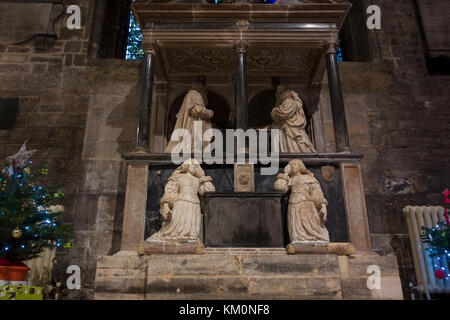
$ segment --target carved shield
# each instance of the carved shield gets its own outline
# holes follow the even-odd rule
[[[321,169],[324,180],[330,183],[334,181],[336,178],[335,167],[333,166],[323,166]]]

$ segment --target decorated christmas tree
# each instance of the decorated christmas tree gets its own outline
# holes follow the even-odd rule
[[[72,227],[66,224],[62,224],[60,220],[65,207],[56,204],[64,195],[60,186],[52,187],[42,187],[37,184],[38,177],[48,175],[48,169],[45,165],[41,168],[33,168],[31,159],[36,150],[27,151],[25,142],[19,152],[7,158],[7,163],[0,175],[0,257],[4,261],[18,262],[37,257],[44,249],[62,245],[70,240],[72,233]]]

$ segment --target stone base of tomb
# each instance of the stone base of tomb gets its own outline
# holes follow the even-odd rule
[[[266,299],[403,299],[397,263],[395,256],[380,256],[372,252],[358,251],[351,256],[334,254],[288,254],[284,248],[205,248],[202,255],[183,254],[171,255],[118,255],[101,257],[97,263],[94,299]],[[381,271],[380,289],[371,289],[367,288],[368,268],[371,264],[379,266]]]
[[[175,241],[171,242],[172,241],[150,241],[144,241],[139,245],[138,250],[139,255],[167,254],[202,254],[204,246],[201,242],[197,241],[179,242]]]
[[[328,254],[347,255],[351,255],[355,253],[355,249],[353,245],[349,243],[331,243],[309,242],[293,242],[289,244],[286,248],[288,254]]]

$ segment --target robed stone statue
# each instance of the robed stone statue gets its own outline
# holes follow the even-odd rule
[[[271,127],[273,129],[280,129],[280,151],[290,153],[317,153],[310,139],[305,130],[307,122],[303,108],[303,103],[296,92],[289,90],[284,90],[284,86],[280,85],[277,88],[277,92],[276,107],[273,108],[271,112],[271,117],[274,122]]]
[[[278,175],[274,185],[274,190],[285,192],[291,191],[288,207],[288,230],[290,239],[292,243],[299,242],[329,242],[329,234],[325,224],[327,217],[327,207],[328,203],[324,196],[319,183],[312,173],[307,169],[301,160],[297,159],[292,159],[284,169],[284,173]]]
[[[198,161],[194,159],[188,159],[181,164],[173,173],[166,184],[164,194],[160,202],[160,212],[163,222],[163,226],[159,231],[148,238],[146,242],[174,242],[200,241],[202,220],[201,219],[201,209],[199,196],[201,197],[206,192],[212,192],[216,190],[212,182],[212,177],[206,176]]]
[[[176,117],[177,119],[175,127],[170,140],[164,152],[172,152],[175,146],[179,144],[184,139],[190,139],[190,152],[194,152],[194,141],[196,138],[202,141],[203,148],[207,146],[210,142],[203,142],[203,134],[207,130],[211,128],[211,124],[210,120],[214,114],[212,110],[207,109],[206,105],[207,103],[207,92],[204,86],[200,84],[194,84],[185,96],[181,107]],[[177,129],[185,129],[189,134],[189,138],[186,134],[178,135]],[[201,125],[198,130],[194,130],[194,125],[197,120],[197,125]]]

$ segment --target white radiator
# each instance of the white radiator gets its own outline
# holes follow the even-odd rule
[[[27,275],[27,281],[32,284],[36,286],[41,286],[45,287],[51,283],[52,270],[54,265],[52,260],[55,258],[56,248],[46,248],[39,257],[23,262],[31,269]]]
[[[444,208],[440,206],[408,206],[403,209],[406,218],[413,257],[416,275],[418,283],[418,288],[421,292],[429,297],[429,294],[436,293],[450,293],[450,280],[442,279],[442,280],[435,277],[435,269],[433,261],[426,252],[425,249],[429,247],[429,243],[423,243],[421,237],[423,233],[422,226],[429,228],[432,228],[440,222],[445,221]],[[441,267],[445,267],[447,272],[449,271],[445,256],[441,256],[440,259],[441,263]]]

